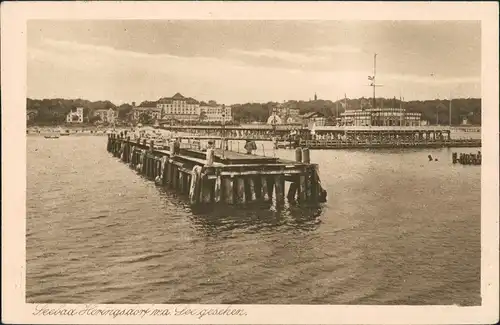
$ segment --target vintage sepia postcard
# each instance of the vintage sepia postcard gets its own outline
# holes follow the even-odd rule
[[[499,289],[498,56],[498,3],[463,2],[411,2],[30,2],[1,4],[2,113],[2,322],[20,324],[484,324],[498,322]]]

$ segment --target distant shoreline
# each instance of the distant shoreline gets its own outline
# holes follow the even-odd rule
[[[112,130],[119,131],[127,129],[128,130],[132,128],[128,128],[124,127],[118,128],[107,127],[87,126],[69,126],[71,127],[63,126],[29,126],[26,130],[26,135],[42,135],[53,134],[55,133],[60,134],[64,133],[72,135],[103,135],[107,134],[108,130]]]

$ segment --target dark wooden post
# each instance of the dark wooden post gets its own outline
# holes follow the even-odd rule
[[[234,194],[233,196],[234,191],[233,186],[234,186],[234,182],[232,177],[230,176],[228,176],[223,178],[223,182],[224,196],[225,203],[230,204],[234,204]]]
[[[167,167],[166,168],[167,171],[166,176],[166,181],[171,189],[172,187],[172,176],[173,160],[169,158],[166,163]]]
[[[219,203],[221,200],[221,198],[222,180],[220,175],[217,175],[217,177],[215,181],[214,190],[214,199],[215,203]]]
[[[296,194],[298,187],[298,186],[296,181],[292,181],[290,184],[290,185],[287,196],[287,200],[290,202],[294,202],[295,200]]]
[[[284,174],[279,174],[274,176],[274,182],[276,197],[276,206],[279,207],[283,205],[284,203],[284,197],[285,185]]]
[[[184,173],[181,171],[179,171],[179,178],[178,176],[179,180],[178,183],[179,193],[183,194],[185,189],[184,186],[185,185],[184,180]]]
[[[306,201],[307,196],[306,195],[306,178],[305,174],[300,174],[299,179],[299,201],[303,202]]]
[[[242,176],[238,176],[240,177],[236,178],[236,197],[237,203],[245,203],[246,201],[245,184],[244,179]]]
[[[255,201],[257,197],[256,190],[255,181],[253,176],[249,176],[249,177],[247,180],[248,190],[247,201]]]
[[[126,144],[124,152],[124,160],[126,163],[130,162],[131,159],[130,158],[131,147],[130,142],[130,136],[127,136],[126,140]]]

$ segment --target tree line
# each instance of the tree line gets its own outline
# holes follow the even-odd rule
[[[108,100],[94,102],[82,99],[33,99],[27,98],[27,112],[33,110],[37,112],[34,119],[28,122],[39,125],[56,125],[65,123],[67,114],[73,109],[80,107],[84,109],[85,122],[93,123],[96,119],[92,113],[98,109],[116,109],[120,120],[127,120],[135,103],[129,104],[116,105]],[[403,107],[409,112],[418,112],[422,114],[422,119],[432,124],[438,123],[443,124],[448,124],[449,114],[449,100],[401,101],[395,98],[377,98],[376,103],[377,107]],[[300,114],[311,112],[317,112],[321,113],[329,120],[333,122],[346,109],[359,109],[371,107],[372,100],[367,98],[348,99],[336,101],[326,100],[296,101],[292,100],[282,103],[289,107],[298,108]],[[232,105],[232,119],[237,123],[266,122],[273,109],[280,103],[274,102],[265,103],[249,103]],[[465,116],[472,125],[481,125],[481,99],[475,98],[460,98],[452,100],[452,110],[451,121],[453,125],[459,125]],[[138,106],[143,107],[156,107],[156,101],[144,101]],[[204,120],[200,116],[200,121]]]
[[[449,100],[402,101],[395,98],[376,98],[376,107],[392,108],[404,108],[408,112],[416,112],[421,113],[421,118],[429,122],[429,124],[435,124],[437,120],[439,124],[448,124],[449,114]],[[372,99],[362,97],[355,99],[345,99],[336,101],[326,100],[297,101],[291,100],[282,104],[286,106],[299,109],[299,114],[314,112],[322,113],[325,117],[333,123],[346,109],[360,109],[373,107]],[[266,122],[272,111],[279,103],[275,102],[269,102],[267,103],[254,103],[238,104],[232,106],[233,118],[236,122],[244,123],[256,121],[261,122]],[[467,117],[469,123],[476,125],[481,125],[481,99],[475,98],[460,98],[452,100],[451,121],[454,126],[460,124],[463,118]]]

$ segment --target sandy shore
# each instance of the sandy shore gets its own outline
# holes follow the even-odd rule
[[[81,135],[106,135],[107,133],[115,131],[118,132],[125,130],[131,130],[131,128],[118,128],[114,129],[112,128],[94,127],[88,126],[90,127],[40,127],[34,126],[27,128],[27,135],[37,135],[58,134]]]

